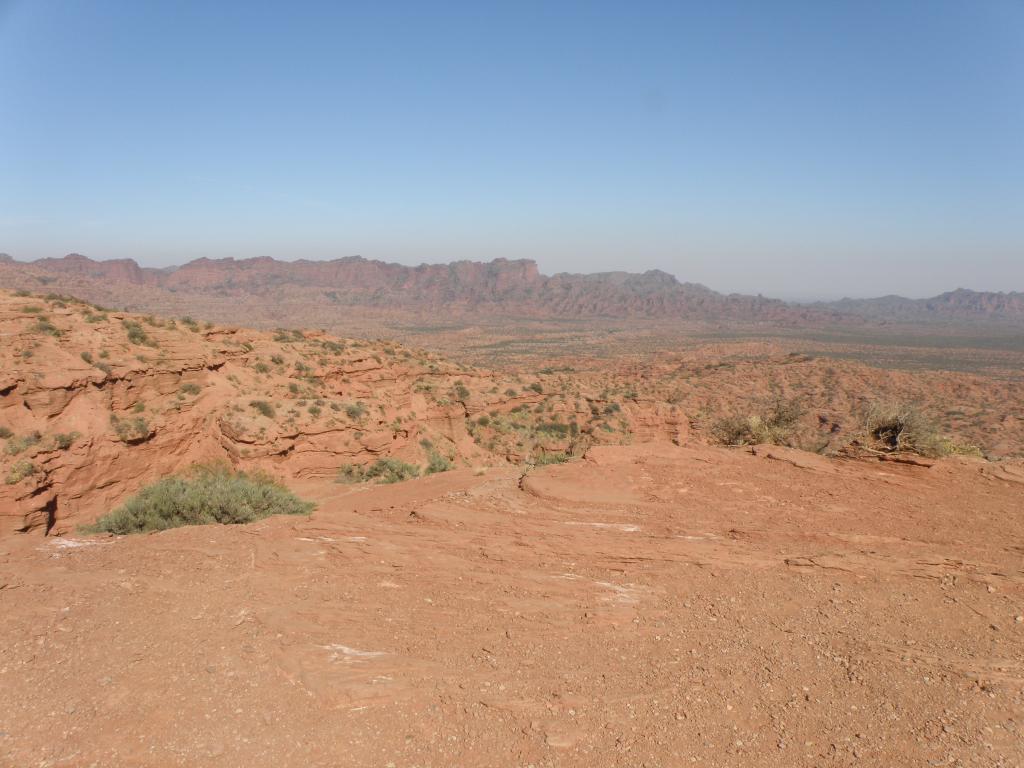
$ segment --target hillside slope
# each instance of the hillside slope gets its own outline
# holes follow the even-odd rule
[[[587,444],[631,439],[635,421],[647,438],[673,439],[684,424],[668,407],[647,400],[616,404],[614,419],[603,412],[610,402],[599,393],[565,382],[551,391],[548,377],[509,377],[450,363],[430,354],[391,343],[337,338],[314,332],[289,331],[263,332],[105,311],[69,298],[21,296],[0,291],[0,434],[5,440],[0,463],[0,535],[18,529],[62,533],[105,512],[141,486],[197,462],[216,459],[290,478],[334,476],[343,464],[365,465],[381,457],[396,457],[425,469],[434,456],[458,466],[556,459],[585,450]],[[479,418],[503,427],[498,434],[491,425],[486,443],[474,434]]]

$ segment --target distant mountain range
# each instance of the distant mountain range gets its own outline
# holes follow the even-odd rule
[[[322,319],[329,308],[364,307],[421,317],[432,316],[443,319],[504,316],[556,318],[641,318],[790,325],[878,322],[988,322],[1024,324],[1024,293],[977,292],[961,289],[930,299],[915,300],[894,296],[871,299],[845,299],[830,303],[798,304],[757,296],[719,293],[699,284],[681,282],[663,271],[541,275],[534,260],[467,261],[411,267],[353,256],[329,261],[279,261],[269,257],[246,259],[198,259],[177,267],[161,269],[141,267],[132,259],[98,261],[75,253],[64,257],[22,262],[0,255],[0,286],[19,288],[45,285],[95,301],[154,312],[169,304],[178,307],[194,299],[202,308],[235,306],[245,322],[280,320],[286,306],[293,313],[304,309]]]
[[[894,295],[867,299],[844,299],[837,301],[810,305],[843,313],[896,322],[921,322],[998,321],[1015,323],[1024,321],[1024,292],[981,292],[959,288],[934,297],[916,300]]]

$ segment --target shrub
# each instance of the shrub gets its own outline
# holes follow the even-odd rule
[[[452,469],[452,461],[432,448],[428,450],[428,462],[425,471],[426,475],[448,471]]]
[[[16,455],[39,443],[42,437],[40,433],[36,431],[21,437],[11,437],[4,448],[9,455]]]
[[[278,514],[309,514],[316,505],[302,500],[267,476],[259,473],[235,472],[223,465],[195,466],[183,475],[169,477],[145,488],[119,508],[85,529],[89,532],[106,532],[120,535],[161,530],[189,525],[220,524],[243,524]]]
[[[25,460],[20,460],[13,465],[5,478],[5,483],[9,485],[15,484],[30,476],[35,474],[37,470],[36,466],[31,461]]]
[[[797,399],[787,400],[780,398],[774,401],[764,413],[751,415],[746,417],[734,415],[720,419],[712,425],[711,434],[718,442],[728,445],[742,445],[768,443],[782,445],[788,444],[796,425],[803,413],[803,409]]]
[[[279,355],[274,355],[270,357],[272,362],[277,365],[282,365],[284,362],[284,358]]]
[[[62,332],[53,325],[49,320],[44,317],[40,317],[33,327],[34,331],[47,334],[57,338],[62,337]]]
[[[116,435],[119,440],[127,444],[131,444],[145,441],[150,435],[150,429],[148,424],[144,418],[140,417],[135,417],[127,419],[120,419],[116,414],[112,414],[110,421]]]
[[[96,314],[90,312],[85,315],[85,321],[93,324],[106,321],[108,319],[107,315],[102,313]]]
[[[273,419],[275,416],[275,410],[273,406],[266,401],[260,400],[254,400],[250,402],[250,406],[252,407],[265,417]]]
[[[56,447],[62,450],[66,450],[70,448],[79,435],[76,431],[71,433],[58,433],[53,436],[54,443]]]
[[[321,414],[321,408],[316,405],[310,405],[307,410],[309,414],[315,418],[318,418]]]
[[[936,457],[950,453],[952,444],[943,440],[934,421],[916,406],[904,403],[874,403],[869,406],[865,415],[865,430],[870,441],[876,449],[886,452],[897,452],[906,451],[919,454],[923,456]]]
[[[198,395],[202,388],[196,383],[189,382],[182,385],[180,389],[182,393],[193,395]]]
[[[266,363],[262,362],[258,362],[253,365],[255,372],[262,374],[266,374],[270,372],[270,367]]]
[[[386,458],[378,460],[368,467],[362,467],[355,465],[345,465],[340,468],[336,481],[342,483],[354,483],[375,481],[380,484],[389,484],[399,482],[419,476],[419,469],[415,466],[394,458]]]
[[[0,425],[0,439],[7,439],[11,437],[13,433],[9,428]]]
[[[42,312],[42,307],[35,305],[29,305],[21,307],[21,311],[30,314],[38,314]]]
[[[84,351],[80,353],[81,359],[88,364],[92,365],[94,361],[92,354],[88,351]]]
[[[463,384],[460,383],[455,386],[454,391],[455,394],[458,399],[463,401],[467,399],[471,396],[470,390]]]
[[[367,411],[364,405],[360,402],[355,404],[350,404],[345,407],[345,412],[348,417],[353,420],[359,420],[366,415]]]
[[[534,462],[536,465],[540,466],[552,464],[560,464],[569,461],[570,457],[564,453],[543,453],[535,457]]]
[[[533,391],[538,394],[543,394],[543,389],[542,385],[538,382],[534,382],[527,387],[527,388]]]
[[[127,333],[128,339],[131,343],[153,347],[157,346],[156,342],[150,337],[138,322],[129,320],[123,320],[122,324]]]

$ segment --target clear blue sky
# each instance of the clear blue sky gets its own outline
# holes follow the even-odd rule
[[[958,286],[1024,291],[1024,3],[1019,0],[884,2],[509,2],[409,3],[0,0],[0,249],[22,259],[79,251],[95,258],[132,257],[144,264],[165,265],[201,256],[324,258],[356,254],[406,263],[504,257],[535,257],[544,272],[660,268],[719,289],[798,297],[900,293],[920,297]]]

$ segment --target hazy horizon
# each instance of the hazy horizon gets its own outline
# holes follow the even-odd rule
[[[201,257],[320,259],[352,255],[409,265],[464,260],[533,258],[543,273],[659,269],[718,290],[800,300],[897,294],[919,299],[955,289],[1024,291],[1024,5],[1006,0],[976,4],[734,3],[690,6],[669,2],[520,4],[483,9],[472,3],[371,7],[312,2],[286,6],[257,3],[138,4],[117,0],[72,5],[47,0],[0,0],[0,249],[21,261],[80,252],[95,259],[132,258],[145,266],[168,266]]]

